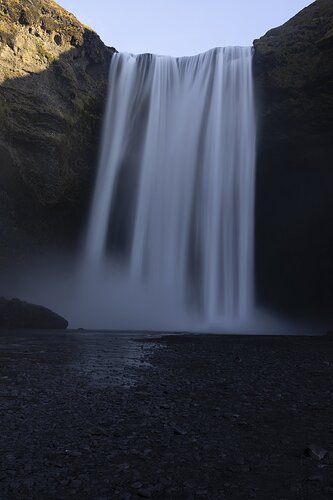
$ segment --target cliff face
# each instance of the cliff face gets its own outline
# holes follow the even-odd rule
[[[50,244],[51,240],[68,241],[66,231],[73,234],[82,215],[83,202],[91,184],[97,155],[99,131],[105,97],[110,59],[114,50],[106,47],[94,32],[80,23],[71,15],[51,0],[0,0],[0,225],[1,237],[0,258],[13,253],[21,254],[22,246]]]
[[[318,0],[281,27],[272,30],[254,43],[255,49],[254,68],[258,102],[259,135],[258,146],[257,191],[257,286],[259,299],[275,307],[293,311],[304,310],[325,312],[333,310],[333,102],[333,0]]]

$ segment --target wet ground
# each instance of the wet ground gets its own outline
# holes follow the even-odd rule
[[[205,499],[320,500],[333,499],[333,337],[253,337],[231,336],[167,336],[162,338],[133,335],[82,332],[54,333],[2,333],[0,337],[0,499],[92,499],[100,500],[154,498],[161,499]]]

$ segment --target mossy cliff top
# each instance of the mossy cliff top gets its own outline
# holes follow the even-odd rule
[[[90,42],[88,56],[98,62],[105,57],[104,52],[105,47],[95,32],[82,24],[71,14],[51,0],[42,1],[38,0],[0,0],[0,50],[2,66],[0,83],[6,78],[11,78],[28,74],[34,71],[42,71],[51,63],[59,58],[59,56],[73,49],[82,47],[88,38]],[[18,57],[13,65],[13,53]]]
[[[305,8],[282,26],[272,29],[259,39],[254,41],[255,53],[255,67],[257,77],[263,85],[273,86],[281,92],[290,89],[303,89],[312,85],[316,85],[319,80],[332,81],[333,57],[333,0],[318,0]]]

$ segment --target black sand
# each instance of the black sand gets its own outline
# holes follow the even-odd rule
[[[171,499],[205,499],[320,500],[333,499],[333,337],[304,337],[174,336],[146,339],[128,335],[77,333],[4,333],[0,334],[0,412],[1,418],[0,499],[92,499],[101,500],[150,498]],[[322,459],[305,455],[304,450],[313,444],[329,453]]]

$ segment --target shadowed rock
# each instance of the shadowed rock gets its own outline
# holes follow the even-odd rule
[[[260,301],[293,314],[332,314],[333,292],[333,172],[332,164],[333,146],[333,2],[329,0],[317,0],[282,26],[271,30],[264,36],[255,42],[254,70],[258,101],[259,140],[257,173],[256,260],[258,297]]]
[[[3,298],[0,298],[0,328],[17,329],[28,329],[32,328],[41,329],[66,329],[68,325],[68,321],[52,311],[44,307],[27,303],[17,299],[7,300]]]

